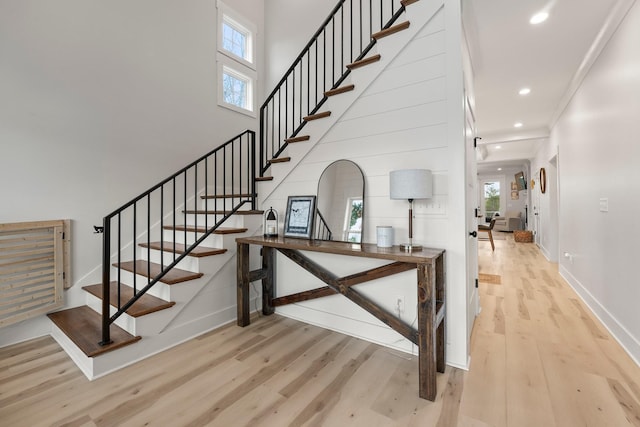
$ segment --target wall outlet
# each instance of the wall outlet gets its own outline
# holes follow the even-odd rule
[[[396,298],[395,311],[399,318],[405,311],[405,300],[404,296],[397,296]]]
[[[600,212],[608,212],[609,208],[608,198],[600,198],[599,201],[599,208]]]

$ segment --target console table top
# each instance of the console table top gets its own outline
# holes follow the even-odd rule
[[[371,243],[356,243],[300,239],[296,238],[288,238],[280,236],[272,238],[260,236],[253,236],[251,237],[243,237],[235,239],[237,243],[259,245],[276,248],[280,248],[314,252],[318,252],[351,256],[391,260],[410,263],[420,263],[431,262],[445,252],[443,249],[428,248],[424,248],[420,251],[412,252],[403,251],[399,246],[394,246],[390,248],[383,248]]]

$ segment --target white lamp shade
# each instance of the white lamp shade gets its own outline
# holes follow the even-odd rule
[[[433,193],[432,188],[432,174],[430,170],[422,169],[408,169],[404,170],[390,171],[390,199],[424,199],[431,198]]]

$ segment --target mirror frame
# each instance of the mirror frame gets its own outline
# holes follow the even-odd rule
[[[361,229],[360,242],[350,242],[346,240],[338,239],[322,239],[315,237],[317,232],[317,228],[319,224],[319,221],[315,221],[313,235],[315,240],[328,241],[343,242],[355,244],[362,244],[364,239],[366,205],[365,202],[365,196],[366,182],[364,173],[360,166],[351,160],[345,159],[338,159],[327,165],[321,174],[318,180],[318,185],[316,193],[316,215],[320,214],[319,207],[321,201],[320,186],[323,177],[328,170],[337,163],[343,162],[347,162],[356,167],[362,178],[362,218]]]

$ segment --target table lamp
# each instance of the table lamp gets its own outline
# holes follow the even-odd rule
[[[403,170],[390,171],[390,199],[405,199],[409,201],[409,242],[400,245],[401,249],[409,252],[422,250],[422,246],[413,244],[413,201],[416,199],[427,199],[432,197],[432,174],[430,170],[420,169],[407,169]]]

